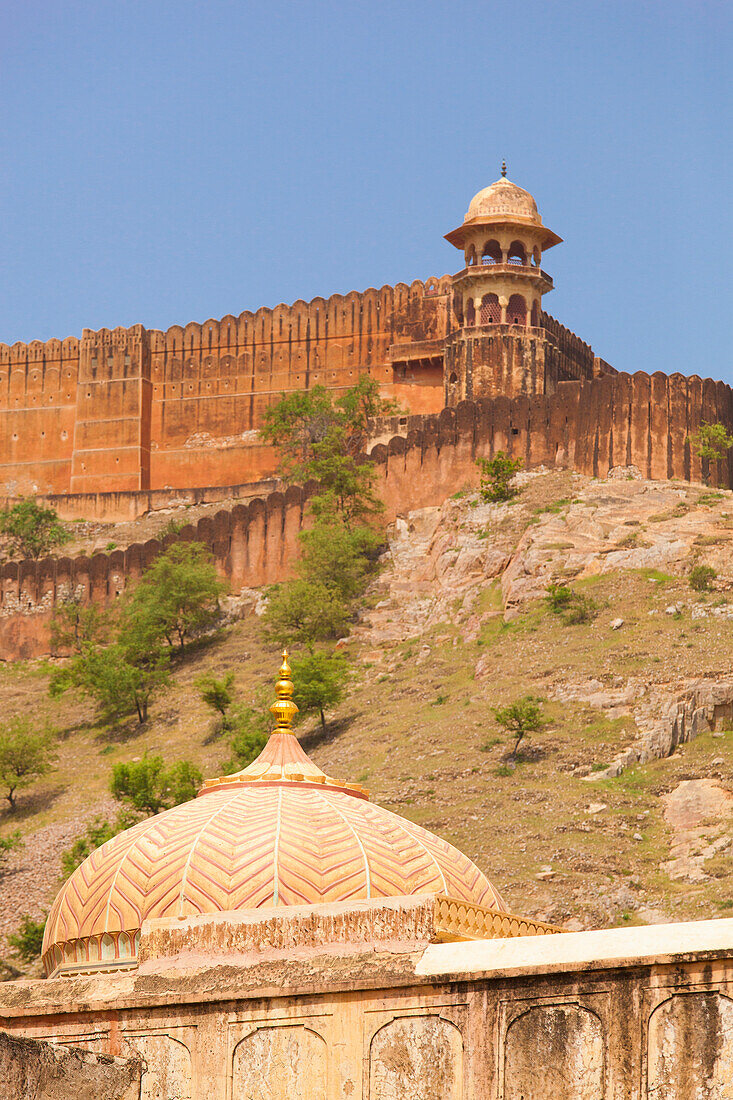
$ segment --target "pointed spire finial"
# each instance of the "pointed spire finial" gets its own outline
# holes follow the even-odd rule
[[[292,727],[292,722],[299,709],[292,701],[294,687],[291,677],[291,670],[288,661],[288,654],[285,648],[282,654],[282,664],[279,670],[279,678],[275,686],[276,702],[271,705],[269,709],[276,719],[276,728],[274,732],[294,734]]]
[[[507,174],[507,168],[506,161],[504,160],[502,161],[502,165],[501,174],[503,178],[505,178]]]

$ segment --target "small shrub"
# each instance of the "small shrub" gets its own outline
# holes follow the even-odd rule
[[[504,777],[511,776],[515,769],[511,765],[507,764],[501,764],[494,769],[494,774],[499,777]]]
[[[591,622],[596,616],[598,612],[598,606],[592,598],[576,592],[568,586],[551,582],[547,587],[545,601],[552,612],[560,617],[564,625],[576,625]]]
[[[519,490],[512,482],[516,474],[522,467],[524,461],[520,458],[513,459],[500,450],[492,459],[481,458],[476,460],[481,472],[480,492],[485,501],[496,502],[503,502],[511,500],[518,494]]]
[[[717,576],[716,570],[710,566],[704,565],[697,565],[690,570],[689,577],[689,582],[690,586],[694,591],[701,592],[708,592],[711,588],[712,582]]]
[[[13,953],[27,962],[32,962],[40,955],[41,951],[46,921],[46,916],[37,922],[27,914],[24,914],[21,919],[20,927],[17,933],[8,936],[8,941],[13,949]]]

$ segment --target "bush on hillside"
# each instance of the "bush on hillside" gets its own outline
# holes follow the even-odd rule
[[[29,963],[34,961],[41,953],[47,915],[36,921],[25,913],[21,918],[21,922],[18,932],[7,937],[10,945],[13,949],[13,954]]]
[[[524,464],[521,458],[512,459],[504,451],[499,451],[492,459],[480,458],[476,461],[481,473],[480,492],[484,500],[491,502],[505,502],[517,496],[520,490],[514,483],[514,477]]]
[[[545,602],[553,614],[557,614],[565,625],[576,625],[590,622],[595,618],[598,612],[598,606],[592,598],[576,592],[568,586],[552,582],[546,588]]]
[[[701,592],[709,592],[713,582],[718,575],[716,570],[710,566],[706,565],[696,565],[690,571],[688,579],[690,586],[694,591]]]
[[[139,761],[116,764],[113,769],[110,791],[117,800],[125,802],[131,809],[147,814],[156,814],[193,799],[204,781],[199,769],[188,761],[179,761],[167,768],[161,755],[146,756]]]

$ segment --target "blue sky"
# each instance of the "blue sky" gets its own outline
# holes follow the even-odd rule
[[[497,177],[504,156],[512,179],[535,194],[545,222],[566,240],[545,257],[556,286],[545,307],[620,370],[677,370],[733,380],[731,349],[733,266],[731,91],[733,6],[727,2],[574,2],[381,2],[178,0],[0,0],[0,341],[81,335],[81,329],[139,322],[157,328],[284,302],[458,270],[460,258],[441,237],[460,222],[472,195]]]

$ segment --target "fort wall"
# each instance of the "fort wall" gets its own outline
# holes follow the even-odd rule
[[[81,338],[0,346],[0,404],[8,428],[0,436],[0,497],[64,495],[89,496],[86,516],[98,515],[99,495],[235,485],[256,482],[273,473],[276,463],[274,452],[257,437],[265,409],[283,393],[322,385],[334,391],[347,389],[365,372],[377,381],[384,396],[394,398],[411,413],[426,415],[480,392],[490,395],[553,392],[560,381],[590,379],[599,369],[590,347],[545,313],[540,328],[523,331],[509,325],[494,333],[481,328],[469,337],[476,356],[477,386],[455,394],[444,383],[443,361],[451,342],[451,277],[442,277],[266,308],[159,331],[138,326],[84,331]],[[111,517],[109,496],[105,497],[105,515]],[[120,518],[129,514],[129,498]]]
[[[413,509],[439,504],[458,488],[478,485],[477,457],[490,457],[500,450],[523,459],[526,466],[569,467],[589,476],[605,477],[613,467],[637,466],[643,477],[698,482],[705,477],[725,487],[733,487],[733,464],[730,456],[711,471],[694,452],[690,438],[702,421],[719,421],[733,428],[733,392],[728,386],[699,377],[642,373],[607,375],[585,381],[560,383],[555,394],[466,401],[432,416],[412,416],[403,428],[398,417],[380,426],[392,438],[371,448],[371,459],[377,467],[388,522]],[[105,604],[112,603],[162,549],[177,539],[201,541],[211,549],[218,567],[235,590],[277,582],[287,577],[298,548],[297,535],[303,524],[307,499],[312,487],[294,487],[231,508],[184,528],[178,535],[88,557],[58,558],[7,564],[0,569],[0,658],[36,657],[49,650],[48,631],[54,604],[74,594]]]

